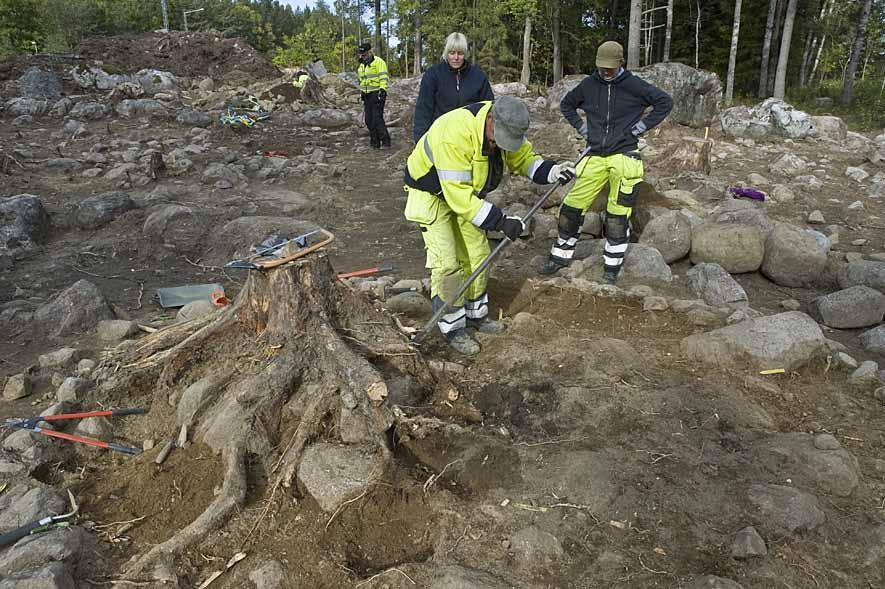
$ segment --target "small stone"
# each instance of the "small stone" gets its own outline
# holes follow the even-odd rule
[[[257,588],[264,589],[281,589],[286,586],[286,580],[288,576],[285,569],[281,563],[275,560],[271,560],[264,563],[249,574],[249,579],[254,583]]]
[[[878,366],[876,362],[872,361],[865,361],[849,376],[849,383],[860,388],[864,388],[870,386],[875,386],[881,383],[878,372]]]
[[[833,435],[825,433],[817,434],[814,438],[814,447],[820,450],[837,450],[841,448],[841,444]]]
[[[748,526],[738,532],[732,545],[731,552],[732,557],[736,559],[741,560],[756,556],[763,556],[767,555],[767,548],[765,542],[754,527]]]
[[[666,311],[669,307],[669,303],[665,297],[657,296],[648,296],[643,299],[643,311]]]
[[[869,173],[864,170],[864,169],[856,167],[848,167],[845,174],[848,177],[858,182],[861,182],[869,177]]]
[[[824,217],[820,210],[816,210],[809,214],[807,221],[811,224],[823,224],[826,222]]]
[[[854,202],[850,204],[847,208],[849,210],[855,211],[856,210],[862,210],[865,208],[863,203],[860,201],[854,201]]]
[[[794,299],[787,299],[780,302],[780,306],[786,310],[791,311],[798,311],[801,307],[801,303]]]
[[[881,403],[885,405],[885,387],[879,387],[873,392],[873,397]],[[885,461],[882,462],[885,463]]]
[[[844,352],[837,352],[835,356],[837,363],[853,371],[858,368],[858,363],[856,359]]]
[[[77,375],[81,376],[85,376],[90,374],[96,365],[96,361],[86,358],[79,361],[76,369]]]
[[[57,390],[56,397],[58,402],[74,402],[80,399],[83,394],[89,389],[89,383],[86,379],[75,377],[67,377],[62,383]]]
[[[852,241],[851,240],[851,245],[856,246],[862,246],[868,243],[868,239],[864,239],[860,238],[862,239],[856,239]]]
[[[38,362],[41,368],[65,368],[71,366],[79,360],[81,354],[75,349],[66,347],[47,354],[39,355]]]
[[[142,447],[145,452],[149,451],[155,447],[155,440],[151,439],[146,439],[143,443]]]
[[[138,332],[137,322],[132,321],[120,320],[115,319],[111,320],[103,320],[98,323],[97,332],[100,340],[107,342],[116,343],[128,338]]]
[[[690,311],[686,314],[689,322],[696,326],[703,327],[708,327],[718,325],[720,324],[720,318],[716,313],[703,309],[695,309]]]
[[[32,382],[30,376],[24,372],[8,377],[3,393],[4,399],[11,401],[26,397],[32,393]]]
[[[88,437],[103,439],[109,437],[112,433],[113,427],[110,421],[104,417],[91,417],[80,420],[75,430],[75,433]]]

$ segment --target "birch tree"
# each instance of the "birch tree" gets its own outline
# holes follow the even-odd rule
[[[627,69],[633,69],[638,68],[640,64],[640,51],[641,35],[642,13],[643,4],[642,0],[631,0],[630,8],[627,59]]]
[[[778,0],[770,0],[762,49],[759,86],[758,91],[758,98],[767,98],[768,92],[769,64],[770,58],[772,37],[773,33],[775,17],[777,10]]]
[[[559,81],[562,77],[561,45],[560,24],[560,0],[553,0],[552,21],[553,55],[553,80],[554,84]]]
[[[374,0],[374,45],[376,53],[380,56],[382,47],[381,18],[381,0]]]
[[[523,38],[523,45],[522,66],[520,78],[520,82],[528,87],[531,75],[531,42],[532,18],[530,14],[526,14],[525,18]]]
[[[857,25],[855,38],[853,46],[846,70],[841,97],[841,101],[842,105],[847,106],[851,103],[853,96],[854,79],[866,39],[866,32],[872,5],[872,0],[865,0],[861,9]]]
[[[726,92],[725,99],[726,104],[731,104],[733,99],[734,81],[734,75],[735,71],[737,50],[739,37],[741,17],[741,0],[735,0],[733,25],[728,69],[727,74]]]
[[[665,42],[664,47],[663,62],[670,62],[670,55],[672,32],[673,16],[674,0],[668,0],[666,16]]]
[[[797,0],[789,0],[786,11],[785,19],[781,36],[781,42],[773,94],[774,97],[783,100],[785,96],[786,79],[792,35],[797,9]]]

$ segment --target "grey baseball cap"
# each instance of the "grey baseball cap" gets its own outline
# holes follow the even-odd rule
[[[494,119],[494,128],[495,142],[504,150],[513,152],[518,150],[525,141],[530,122],[528,109],[524,102],[516,97],[506,95],[495,99],[492,109]]]

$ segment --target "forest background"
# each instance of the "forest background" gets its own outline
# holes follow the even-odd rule
[[[372,40],[378,54],[386,59],[394,77],[416,76],[439,60],[445,37],[452,31],[464,31],[471,44],[471,54],[494,82],[520,81],[536,88],[546,88],[565,75],[590,72],[597,45],[612,38],[633,49],[631,67],[673,60],[719,73],[725,83],[732,78],[726,101],[750,104],[776,93],[776,71],[783,68],[785,99],[812,112],[824,111],[842,116],[856,129],[881,129],[885,124],[885,0],[352,0],[318,1],[314,7],[296,10],[275,0],[0,0],[0,59],[16,53],[73,52],[81,40],[89,36],[140,33],[164,27],[163,7],[171,30],[214,30],[224,35],[242,37],[282,67],[299,66],[321,58],[330,71],[351,71],[356,68],[355,47],[360,41]]]

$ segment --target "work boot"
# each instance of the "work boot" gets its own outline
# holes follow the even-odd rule
[[[461,354],[469,356],[479,353],[481,348],[477,342],[471,338],[465,329],[459,329],[445,335],[445,338],[451,347]]]
[[[606,269],[603,273],[602,278],[603,282],[612,285],[616,283],[618,275],[618,271]]]
[[[482,319],[467,319],[467,326],[481,333],[496,335],[502,334],[507,328],[503,322],[486,318]]]
[[[549,257],[542,266],[538,269],[538,273],[542,275],[552,275],[556,273],[561,269],[568,266]]]

